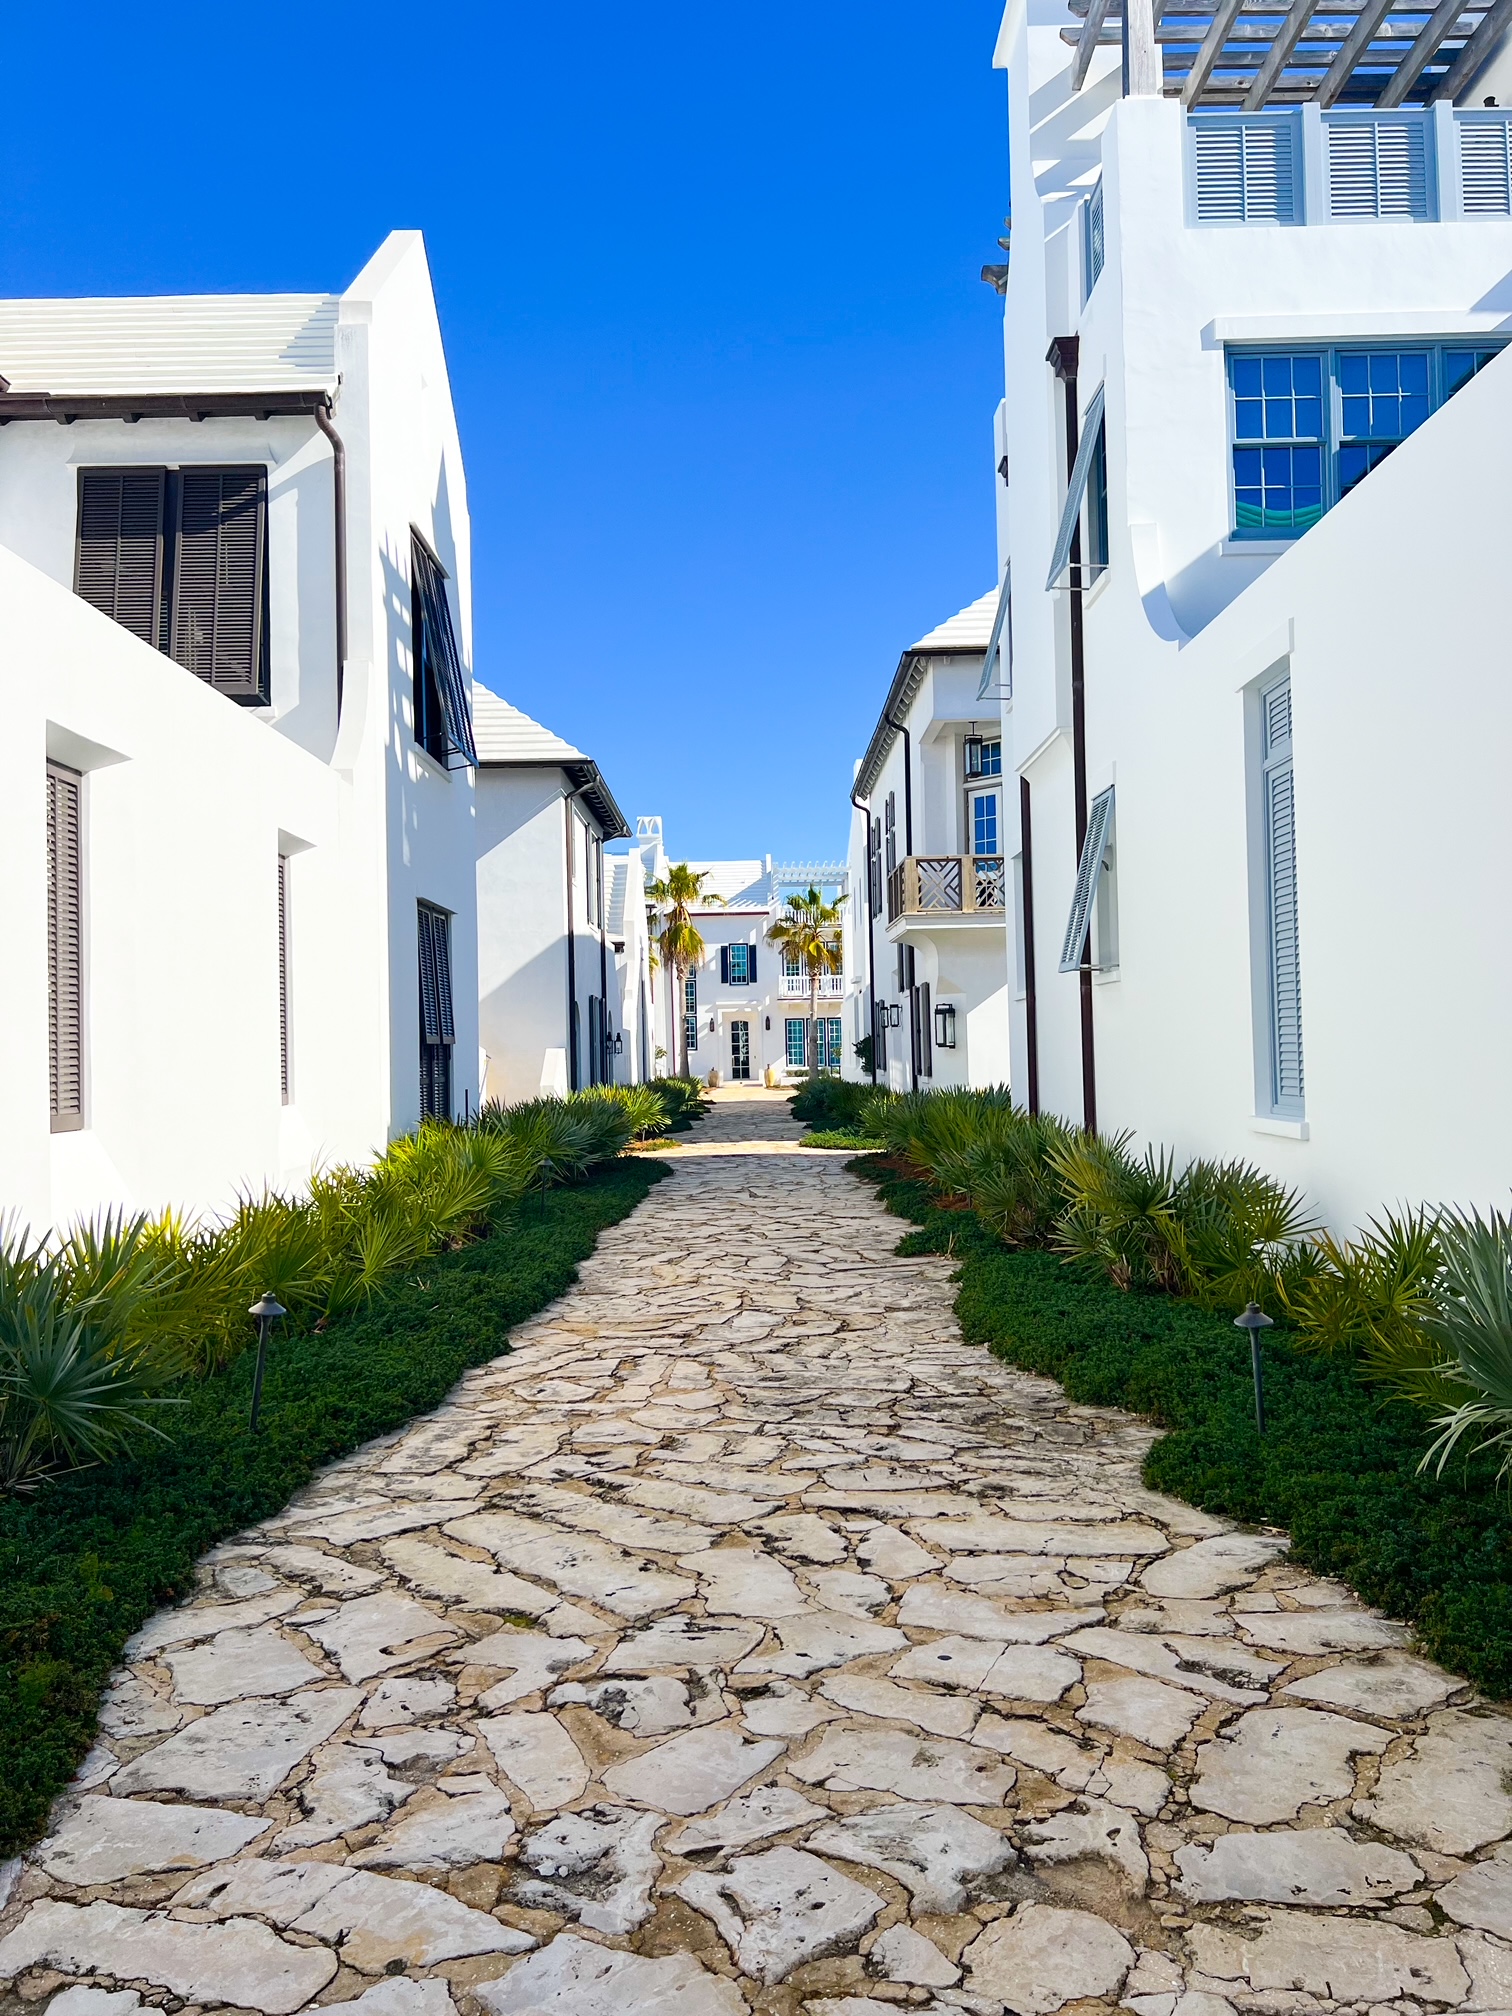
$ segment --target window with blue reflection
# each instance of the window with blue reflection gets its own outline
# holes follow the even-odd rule
[[[1501,345],[1426,345],[1401,349],[1347,349],[1278,353],[1240,351],[1230,352],[1234,526],[1236,537],[1290,537],[1305,531],[1496,355]]]

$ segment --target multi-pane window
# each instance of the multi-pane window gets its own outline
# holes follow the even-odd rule
[[[47,798],[47,896],[50,1122],[52,1132],[77,1130],[83,1127],[83,955],[81,818],[82,778],[77,772],[49,763],[46,770]]]
[[[971,799],[972,854],[976,856],[996,856],[1000,853],[999,836],[999,794],[995,791],[973,793]]]
[[[816,1025],[817,1067],[820,1071],[839,1072],[842,1058],[842,1019],[825,1017],[818,1019]]]
[[[807,1048],[806,1024],[803,1018],[786,1018],[784,1027],[785,1043],[785,1062],[789,1069],[806,1069]]]
[[[1493,357],[1500,346],[1464,344],[1385,349],[1347,349],[1278,353],[1239,350],[1229,353],[1235,532],[1240,536],[1290,537],[1306,530]]]
[[[726,948],[728,984],[739,986],[750,985],[753,979],[753,947],[747,943],[732,943]]]
[[[698,1005],[696,973],[691,971],[686,976],[684,982],[684,1004],[685,1014],[696,1015]]]
[[[696,1015],[690,1014],[684,1017],[684,1030],[686,1046],[690,1053],[698,1048],[698,1025]]]
[[[889,792],[886,797],[884,811],[885,861],[886,872],[890,876],[897,865],[896,800],[894,792]]]
[[[868,888],[870,913],[874,918],[881,913],[883,896],[881,862],[882,828],[880,820],[873,819],[869,822],[868,837]]]
[[[983,739],[981,750],[981,761],[980,775],[985,776],[1000,776],[1002,772],[1002,745],[1001,738]]]
[[[262,468],[185,468],[139,467],[79,470],[74,590],[81,598],[232,700],[261,705],[268,697],[266,469]]]
[[[452,1118],[452,1053],[456,1038],[450,951],[450,914],[423,901],[417,907],[418,942],[420,1101],[422,1117]]]

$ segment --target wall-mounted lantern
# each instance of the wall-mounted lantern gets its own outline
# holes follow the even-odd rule
[[[612,1045],[613,1055],[618,1056],[623,1055],[623,1032],[615,1032]]]
[[[964,738],[963,746],[965,774],[967,778],[980,778],[983,773],[983,736],[972,734]]]
[[[901,1008],[898,1003],[887,1004],[885,1011],[887,1019],[887,1027],[894,1029],[899,1028],[901,1023]]]
[[[956,1029],[957,1013],[954,1004],[946,1003],[936,1006],[934,1013],[936,1046],[941,1049],[953,1050],[956,1046]]]

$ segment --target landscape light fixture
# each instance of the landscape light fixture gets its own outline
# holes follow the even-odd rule
[[[1273,1327],[1273,1321],[1252,1300],[1235,1320],[1235,1325],[1248,1331],[1251,1351],[1257,1433],[1263,1435],[1265,1431],[1263,1372],[1260,1337],[1263,1330]]]
[[[251,1402],[249,1428],[251,1432],[257,1432],[267,1349],[272,1325],[288,1313],[271,1293],[265,1293],[247,1312],[256,1320],[258,1327],[258,1341]]]
[[[952,1050],[956,1047],[956,1030],[957,1012],[954,1004],[946,1003],[935,1007],[935,1041],[938,1048]]]
[[[976,734],[971,734],[964,738],[963,744],[965,765],[965,774],[967,778],[980,778],[983,773],[983,736]]]

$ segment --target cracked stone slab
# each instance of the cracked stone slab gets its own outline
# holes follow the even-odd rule
[[[726,1872],[695,1872],[676,1886],[679,1896],[711,1919],[737,1959],[743,1973],[771,1986],[783,1981],[798,1965],[850,1949],[885,1907],[881,1897],[803,1849],[778,1847],[734,1861]]]
[[[1133,1947],[1112,1925],[1088,1912],[1026,1903],[1009,1918],[994,1920],[963,1952],[969,1987],[1005,2004],[1019,2016],[1049,2016],[1072,2001],[1117,1995],[1135,1957]]]
[[[1332,1907],[1367,1904],[1390,1899],[1422,1882],[1422,1872],[1406,1853],[1377,1843],[1357,1842],[1342,1828],[1320,1828],[1297,1831],[1229,1832],[1206,1847],[1193,1843],[1176,1850],[1180,1892],[1196,1902],[1236,1901]]]
[[[735,1668],[736,1673],[777,1673],[799,1679],[846,1664],[852,1660],[905,1647],[908,1642],[902,1631],[873,1622],[849,1618],[827,1609],[778,1620],[775,1628],[781,1644],[781,1651],[765,1651],[742,1660]]]
[[[1397,1720],[1413,1719],[1440,1705],[1464,1683],[1432,1664],[1392,1651],[1375,1658],[1326,1668],[1286,1684],[1281,1692],[1287,1697],[1348,1711]]]
[[[289,1944],[264,1925],[242,1917],[214,1925],[190,1924],[101,1901],[80,1907],[53,1899],[36,1902],[17,1928],[0,1942],[0,1979],[8,1979],[31,1967],[46,1966],[72,1973],[144,1980],[192,2002],[224,2003],[261,2012],[261,2016],[290,2016],[328,1983],[337,1971],[336,1957],[327,1950]]]
[[[970,1886],[1013,1866],[1018,1859],[1009,1836],[954,1807],[897,1804],[828,1824],[809,1837],[809,1848],[890,1874],[910,1892],[915,1912],[949,1914],[961,1911],[967,1903]]]
[[[1403,1996],[1454,2004],[1464,1999],[1470,1984],[1454,1942],[1448,1938],[1421,1937],[1389,1923],[1277,1911],[1253,1931],[1237,1932],[1206,1923],[1194,1926],[1188,1936],[1199,1970],[1206,1976],[1252,1990],[1297,1989],[1342,2002],[1380,2002]]]
[[[666,1839],[669,1851],[684,1857],[711,1850],[726,1850],[746,1846],[827,1817],[828,1809],[811,1803],[789,1787],[763,1787],[723,1807],[720,1812],[691,1820]]]
[[[479,1706],[490,1711],[504,1707],[531,1694],[542,1693],[556,1684],[562,1675],[594,1656],[594,1647],[585,1640],[507,1628],[474,1642],[452,1656],[463,1659],[468,1666],[502,1670],[507,1676],[479,1696]]]
[[[535,1811],[552,1811],[572,1803],[584,1793],[590,1776],[588,1765],[572,1736],[556,1716],[545,1712],[514,1711],[499,1717],[482,1720],[477,1725],[497,1764]]]
[[[383,1578],[378,1572],[350,1563],[341,1557],[314,1548],[290,1544],[267,1548],[261,1557],[281,1572],[297,1580],[312,1582],[323,1592],[339,1595],[363,1594],[379,1585]]]
[[[603,1784],[614,1797],[634,1804],[656,1807],[666,1813],[687,1816],[705,1811],[734,1793],[777,1760],[786,1746],[780,1739],[747,1740],[732,1721],[692,1729],[603,1772]]]
[[[668,1734],[725,1713],[720,1697],[711,1687],[694,1700],[687,1682],[663,1675],[640,1679],[613,1679],[584,1683],[569,1683],[556,1687],[548,1698],[548,1706],[555,1708],[570,1705],[584,1705],[615,1727],[640,1737]]]
[[[649,1958],[600,1946],[569,1934],[560,1934],[549,1946],[517,1963],[502,1979],[480,1983],[472,1990],[475,1999],[494,2016],[722,2016],[746,2016],[746,2003],[736,1984],[705,1971],[689,1953],[662,1958]]]
[[[819,1691],[828,1700],[849,1711],[883,1720],[903,1720],[936,1735],[964,1739],[970,1735],[981,1711],[978,1703],[972,1698],[903,1685],[879,1676],[842,1671],[823,1681]]]
[[[164,1653],[163,1662],[171,1669],[175,1699],[193,1705],[220,1705],[243,1698],[286,1694],[326,1678],[321,1669],[275,1629],[265,1627],[221,1633],[205,1644]]]
[[[405,1882],[332,1863],[242,1860],[206,1873],[183,1887],[174,1899],[177,1909],[193,1908],[216,1920],[234,1919],[245,1913],[268,1919],[281,1929],[340,1943],[341,1958],[361,1972],[384,1973],[395,1962],[422,1967],[481,1954],[525,1952],[536,1943],[531,1937],[427,1884]]]
[[[834,1790],[876,1790],[894,1793],[900,1798],[924,1802],[937,1801],[990,1807],[1002,1804],[1017,1779],[1015,1771],[990,1752],[950,1739],[912,1736],[892,1729],[826,1728],[812,1753],[789,1763],[791,1774],[810,1784],[822,1784]]]
[[[601,1806],[563,1815],[526,1839],[521,1848],[521,1860],[534,1874],[534,1880],[517,1881],[514,1895],[529,1908],[559,1912],[604,1935],[625,1937],[652,1915],[652,1887],[663,1865],[652,1844],[663,1821],[662,1815]]]
[[[866,1532],[857,1543],[857,1557],[864,1569],[895,1582],[934,1572],[939,1565],[934,1556],[905,1533],[894,1527],[879,1524]]]
[[[491,1788],[448,1798],[419,1812],[408,1813],[388,1829],[380,1839],[349,1858],[353,1868],[406,1869],[429,1873],[501,1860],[516,1830],[507,1798],[498,1789]]]
[[[1508,1862],[1506,1849],[1502,1848],[1457,1876],[1438,1892],[1436,1902],[1446,1915],[1460,1925],[1493,1933],[1504,1939],[1512,1938],[1512,1862]]]
[[[76,1887],[96,1886],[146,1872],[199,1868],[234,1854],[270,1829],[272,1821],[213,1808],[87,1795],[43,1843],[37,1858],[51,1876]]]
[[[1254,1710],[1238,1719],[1225,1736],[1198,1748],[1196,1777],[1190,1792],[1193,1805],[1233,1820],[1259,1825],[1295,1818],[1302,1805],[1344,1799],[1354,1790],[1354,1756],[1384,1752],[1392,1739],[1385,1731],[1326,1711],[1286,1708]]]
[[[1117,1868],[1130,1888],[1142,1894],[1149,1876],[1149,1864],[1142,1845],[1138,1825],[1130,1813],[1093,1797],[1083,1797],[1046,1818],[1024,1821],[1019,1830],[1029,1861],[1048,1866],[1095,1856]]]
[[[992,1749],[1076,1792],[1084,1789],[1099,1766],[1099,1752],[1031,1717],[1002,1717],[990,1712],[984,1714],[971,1734],[976,1746]]]
[[[283,1698],[226,1706],[192,1722],[128,1764],[114,1777],[112,1789],[117,1796],[146,1791],[177,1791],[191,1798],[261,1800],[271,1795],[290,1773],[354,1713],[362,1698],[357,1689],[327,1686]]]
[[[103,1734],[114,1739],[132,1741],[177,1729],[184,1720],[183,1712],[160,1695],[141,1677],[128,1671],[117,1678],[102,1697],[99,1712],[99,1727]]]
[[[1256,1644],[1296,1657],[1316,1656],[1330,1652],[1361,1652],[1403,1647],[1411,1641],[1407,1627],[1363,1609],[1343,1608],[1281,1613],[1242,1613],[1237,1620],[1245,1635]]]
[[[753,1530],[759,1533],[781,1553],[802,1562],[818,1564],[836,1564],[847,1559],[848,1549],[845,1540],[831,1525],[812,1513],[772,1515],[755,1522]]]
[[[921,1628],[1007,1643],[1038,1645],[1101,1622],[1105,1613],[1101,1605],[1092,1608],[1056,1610],[1013,1610],[989,1598],[967,1595],[939,1584],[915,1582],[906,1590],[898,1612],[898,1623],[905,1628]]]
[[[1096,1627],[1075,1632],[1063,1641],[1063,1649],[1085,1657],[1100,1659],[1146,1676],[1165,1680],[1215,1699],[1241,1705],[1258,1703],[1281,1670],[1280,1663],[1255,1656],[1230,1643],[1176,1634],[1151,1635],[1121,1631],[1110,1627]]]
[[[1203,1699],[1181,1688],[1145,1677],[1116,1680],[1094,1680],[1087,1683],[1085,1702],[1076,1712],[1079,1719],[1090,1726],[1126,1735],[1157,1750],[1168,1751],[1180,1744],[1204,1709]]]
[[[434,1978],[420,1982],[398,1975],[383,1980],[349,2002],[321,2004],[322,2012],[330,2012],[330,2016],[352,2016],[352,2012],[360,2011],[362,2016],[455,2016],[455,2008],[446,1981]]]
[[[298,1797],[306,1818],[284,1829],[277,1838],[277,1852],[284,1853],[321,1844],[353,1830],[383,1821],[413,1794],[415,1786],[389,1776],[382,1759],[366,1748],[337,1743],[321,1751],[311,1776],[299,1788]]]
[[[1140,1578],[1141,1585],[1154,1596],[1176,1598],[1212,1598],[1249,1585],[1264,1568],[1286,1553],[1288,1543],[1285,1537],[1231,1532],[1217,1534],[1163,1557],[1146,1568]]]
[[[917,1646],[888,1670],[899,1679],[922,1679],[1013,1699],[1053,1703],[1082,1678],[1080,1662],[1049,1646],[1031,1644],[1007,1645],[982,1639],[952,1637]]]
[[[484,1611],[507,1611],[541,1617],[559,1601],[556,1594],[521,1578],[422,1540],[398,1538],[382,1543],[379,1552],[401,1578],[423,1594]]]
[[[382,1681],[369,1695],[359,1716],[359,1727],[383,1729],[411,1726],[427,1718],[444,1714],[451,1709],[457,1698],[456,1689],[450,1682],[432,1678],[405,1677]]]
[[[451,1644],[462,1634],[438,1614],[410,1598],[386,1592],[347,1600],[327,1620],[309,1623],[306,1632],[334,1657],[348,1681],[363,1681],[427,1652]]]
[[[696,1593],[697,1584],[686,1576],[659,1569],[616,1546],[589,1537],[564,1534],[546,1522],[506,1513],[487,1512],[468,1515],[448,1523],[443,1530],[448,1536],[485,1549],[506,1566],[629,1619],[640,1619],[670,1608]]]
[[[950,1552],[975,1552],[1068,1557],[1126,1556],[1135,1557],[1165,1554],[1170,1543],[1157,1528],[1137,1523],[1060,1525],[979,1514],[973,1516],[921,1520],[915,1528],[920,1541]]]
[[[127,1640],[123,1656],[132,1663],[156,1656],[169,1647],[191,1644],[228,1630],[247,1629],[270,1622],[298,1606],[304,1599],[300,1591],[286,1588],[244,1601],[210,1606],[186,1606],[162,1613]]]
[[[884,1931],[874,1942],[867,1956],[868,1971],[883,1979],[899,1983],[927,1987],[951,1987],[962,1977],[960,1968],[951,1963],[935,1944],[909,1926],[899,1923]]]
[[[1512,1793],[1506,1788],[1512,1767],[1512,1719],[1495,1714],[1474,1715],[1447,1709],[1429,1717],[1427,1731],[1414,1740],[1411,1756],[1383,1764],[1374,1794],[1356,1807],[1357,1816],[1406,1842],[1446,1854],[1463,1855],[1512,1833]]]
[[[611,1651],[601,1670],[605,1674],[638,1674],[731,1668],[758,1644],[764,1634],[761,1625],[713,1624],[683,1614],[660,1620],[646,1629],[625,1634]]]
[[[773,1620],[794,1617],[810,1608],[791,1572],[772,1555],[757,1547],[726,1546],[679,1561],[679,1566],[697,1574],[699,1590],[709,1615]]]

